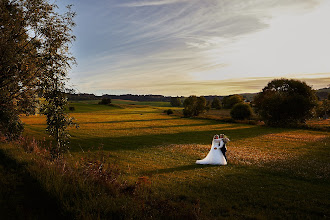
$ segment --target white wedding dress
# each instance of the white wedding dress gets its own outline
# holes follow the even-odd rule
[[[220,165],[227,165],[227,162],[220,148],[223,147],[224,143],[222,139],[222,138],[218,139],[213,139],[211,149],[208,154],[204,159],[196,161],[196,164],[203,164]]]

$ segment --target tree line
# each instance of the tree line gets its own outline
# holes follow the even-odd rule
[[[248,119],[253,115],[253,111],[258,116],[260,120],[264,121],[266,125],[273,126],[283,126],[290,127],[305,123],[309,119],[313,117],[322,117],[327,118],[330,113],[330,93],[327,98],[321,101],[317,98],[316,93],[311,87],[304,82],[299,80],[282,78],[272,80],[264,87],[262,91],[255,96],[252,101],[248,103],[244,102],[244,98],[239,95],[232,95],[224,97],[221,101],[217,98],[214,98],[212,102],[207,101],[204,97],[191,96],[185,99],[183,103],[183,116],[188,117],[197,116],[202,113],[209,110],[210,108],[219,109],[223,108],[227,109],[231,109],[230,114],[233,119],[241,120]],[[179,98],[173,97],[170,103],[179,103]]]

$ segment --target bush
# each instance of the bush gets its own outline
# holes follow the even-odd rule
[[[250,105],[243,103],[239,103],[235,105],[234,106],[230,112],[231,117],[236,120],[240,120],[249,119],[252,115],[252,110],[250,106]]]
[[[102,99],[98,104],[106,105],[111,104],[111,98],[102,98]]]
[[[69,111],[75,111],[75,107],[69,107]]]
[[[167,109],[169,110],[166,110],[167,115],[170,115],[174,113],[172,109]]]
[[[275,79],[268,83],[267,85],[254,99],[255,110],[257,114],[259,114],[266,125],[273,126],[296,126],[301,123],[305,123],[306,120],[312,116],[312,111],[317,104],[317,99],[315,93],[310,86],[309,86],[304,82],[298,80],[288,79]]]

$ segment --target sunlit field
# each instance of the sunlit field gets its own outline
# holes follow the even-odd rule
[[[71,140],[70,151],[72,160],[78,160],[85,155],[103,156],[100,160],[117,166],[123,179],[132,182],[144,179],[151,191],[153,197],[164,200],[164,211],[167,203],[174,203],[193,211],[187,218],[205,219],[232,218],[252,219],[293,218],[297,219],[312,218],[330,218],[330,162],[330,138],[327,132],[307,130],[273,128],[244,124],[230,124],[208,119],[188,119],[162,113],[169,108],[168,103],[153,103],[153,107],[145,103],[119,101],[113,106],[107,106],[97,105],[97,101],[70,103],[76,109],[69,114],[74,117],[79,125],[79,129],[70,128]],[[213,134],[225,133],[230,139],[227,152],[228,166],[210,166],[196,165],[195,161],[206,156],[210,148]],[[41,116],[22,117],[26,128],[25,134],[40,139],[49,139],[45,131],[45,118]],[[163,217],[167,215],[174,217],[173,213],[163,213]]]

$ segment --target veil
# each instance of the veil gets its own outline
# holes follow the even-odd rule
[[[221,139],[213,139],[211,148],[208,154],[204,159],[196,161],[196,164],[202,164],[221,165],[226,165],[227,163],[227,162],[222,153],[220,149],[224,144],[224,141]]]

